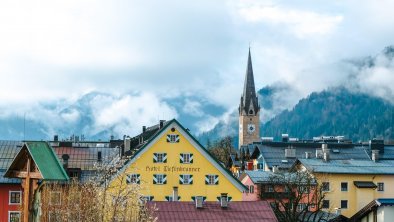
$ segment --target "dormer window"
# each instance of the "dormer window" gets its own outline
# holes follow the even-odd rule
[[[250,110],[249,113],[251,116],[253,114],[253,110]]]

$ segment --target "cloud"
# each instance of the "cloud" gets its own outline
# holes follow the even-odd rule
[[[183,108],[183,112],[187,113],[193,116],[200,117],[204,115],[204,112],[202,110],[201,103],[198,102],[194,100],[186,99]]]
[[[15,112],[15,107],[1,107],[2,112],[0,118],[4,122],[11,121],[16,118],[23,122],[24,115],[29,124],[38,123],[36,131],[41,131],[47,138],[33,138],[40,139],[52,138],[53,135],[58,134],[64,139],[72,134],[80,135],[84,134],[86,138],[98,138],[102,139],[107,138],[111,135],[118,136],[119,139],[125,134],[132,135],[136,135],[140,132],[143,125],[149,126],[157,124],[162,117],[167,120],[178,117],[176,110],[168,104],[162,101],[155,95],[150,93],[132,94],[126,94],[118,96],[110,94],[92,92],[81,97],[76,101],[64,101],[61,103],[47,103],[51,105],[37,103],[34,106],[18,107]]]
[[[373,57],[368,57],[364,59],[360,60],[351,60],[346,63],[348,66],[348,80],[345,86],[353,91],[360,92],[375,96],[383,99],[394,104],[394,85],[392,84],[394,81],[394,46],[386,47],[382,52],[377,55]]]
[[[272,6],[253,4],[255,5],[247,5],[240,7],[239,12],[242,18],[249,22],[262,22],[273,25],[285,27],[295,34],[298,38],[303,38],[310,35],[324,35],[332,33],[335,28],[342,22],[344,16],[338,15],[329,15],[321,14],[316,12],[303,10],[294,9],[290,9],[282,6]]]

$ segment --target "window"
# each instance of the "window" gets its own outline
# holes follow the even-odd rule
[[[166,163],[167,161],[167,154],[165,153],[154,153],[153,158],[153,162],[156,163]]]
[[[249,185],[245,185],[246,188],[245,193],[249,193]]]
[[[377,186],[377,191],[384,191],[384,183],[382,182],[381,182],[377,183],[378,188]]]
[[[269,185],[265,187],[265,191],[268,192],[274,192],[274,189],[272,185]]]
[[[140,174],[130,174],[128,175],[127,175],[126,179],[126,183],[129,184],[140,184]]]
[[[210,185],[218,185],[219,180],[218,175],[206,175],[205,178],[205,184]]]
[[[193,163],[193,154],[189,153],[181,153],[180,156],[180,163],[188,164]]]
[[[302,194],[306,194],[310,193],[309,188],[308,186],[300,186],[298,190],[299,193]]]
[[[55,191],[57,192],[51,192],[50,195],[50,205],[60,205],[61,203],[61,192]]]
[[[329,191],[330,189],[330,183],[328,182],[322,182],[322,191]]]
[[[348,183],[346,182],[342,182],[341,185],[341,191],[348,191]]]
[[[21,202],[21,191],[9,191],[9,203],[10,205],[15,204],[20,204]]]
[[[170,143],[179,143],[179,135],[173,134],[168,134],[167,137],[167,142]]]
[[[249,193],[254,193],[254,185],[250,185],[249,188]]]
[[[328,209],[330,205],[330,204],[329,200],[323,200],[322,204],[322,208],[324,209]]]
[[[20,222],[21,220],[21,213],[18,211],[9,211],[9,216],[8,214],[9,220],[9,222]]]
[[[153,184],[166,184],[167,180],[166,182],[166,175],[164,174],[154,174],[153,177]]]
[[[341,200],[341,209],[347,209],[348,207],[348,200]]]
[[[303,203],[299,204],[297,206],[297,211],[303,211],[307,206],[307,204]]]
[[[182,184],[186,185],[191,184],[193,184],[193,176],[189,174],[182,174],[184,175],[180,175],[179,179],[179,183]]]

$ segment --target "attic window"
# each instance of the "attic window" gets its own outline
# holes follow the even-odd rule
[[[179,135],[173,134],[168,134],[167,137],[167,142],[172,143],[179,143]]]
[[[333,153],[340,153],[339,149],[333,149]]]

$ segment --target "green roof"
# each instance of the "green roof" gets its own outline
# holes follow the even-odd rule
[[[52,148],[45,142],[41,141],[37,142],[29,141],[24,144],[19,152],[14,159],[13,162],[7,171],[6,175],[7,177],[8,172],[17,164],[14,162],[18,161],[18,157],[21,152],[25,149],[27,149],[33,160],[37,166],[44,180],[53,181],[65,181],[70,180],[66,172],[61,164],[58,159]]]

